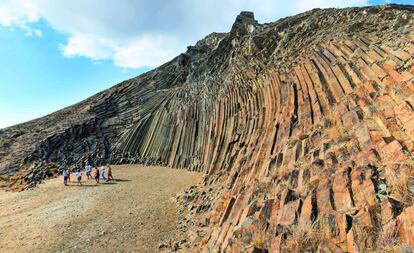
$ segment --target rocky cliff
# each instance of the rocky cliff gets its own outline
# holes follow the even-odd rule
[[[58,165],[80,166],[86,159],[95,164],[106,162],[159,164],[204,172],[203,185],[188,190],[178,198],[183,207],[190,210],[189,224],[193,225],[190,246],[193,251],[221,252],[367,252],[402,250],[414,245],[414,169],[413,165],[414,133],[414,6],[387,5],[376,7],[314,10],[266,24],[258,24],[251,12],[241,12],[229,33],[212,33],[169,62],[149,72],[121,83],[73,106],[36,120],[0,130],[0,172],[12,187],[28,184],[32,186],[39,180],[59,172]]]

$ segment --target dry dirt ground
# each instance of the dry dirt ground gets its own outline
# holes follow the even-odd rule
[[[173,199],[174,195],[188,187],[196,184],[201,174],[186,171],[159,167],[147,167],[136,165],[113,166],[113,175],[116,180],[96,186],[94,180],[86,180],[83,173],[84,186],[76,186],[73,173],[70,185],[65,188],[62,177],[48,180],[32,190],[21,192],[0,192],[0,252],[153,252],[157,252],[159,243],[177,240],[183,236],[183,232],[178,223],[180,218],[177,207]]]

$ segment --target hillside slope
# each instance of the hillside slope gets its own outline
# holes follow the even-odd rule
[[[34,184],[40,179],[57,173],[56,164],[81,165],[86,159],[98,165],[103,162],[160,164],[205,172],[204,184],[190,196],[182,196],[193,211],[195,226],[191,238],[194,251],[201,249],[230,252],[303,251],[321,248],[328,252],[354,252],[375,251],[405,244],[414,245],[413,208],[414,176],[412,153],[414,149],[414,25],[414,6],[389,5],[377,7],[314,10],[267,24],[257,24],[252,13],[242,12],[237,18],[230,32],[211,34],[171,61],[154,70],[117,85],[78,104],[37,120],[0,131],[0,170],[2,174],[13,174],[14,185]]]

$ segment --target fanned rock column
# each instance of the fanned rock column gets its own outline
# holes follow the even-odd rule
[[[258,24],[251,12],[241,12],[229,33],[213,33],[171,61],[145,74],[117,85],[72,107],[18,127],[2,130],[1,164],[7,172],[24,169],[34,162],[79,165],[86,159],[98,164],[103,162],[161,164],[172,167],[201,171],[205,174],[202,184],[184,195],[195,225],[190,235],[192,251],[219,252],[374,252],[414,246],[413,218],[414,188],[413,152],[414,148],[414,9],[410,6],[389,5],[380,7],[314,10],[267,24]],[[13,152],[26,160],[21,164],[10,156]],[[55,123],[46,129],[40,125],[45,121]]]

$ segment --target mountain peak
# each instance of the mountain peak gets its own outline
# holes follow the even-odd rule
[[[258,24],[257,20],[255,20],[254,13],[250,11],[243,11],[236,17],[235,21],[232,26],[231,33],[245,33],[248,31],[248,27],[251,26]]]

